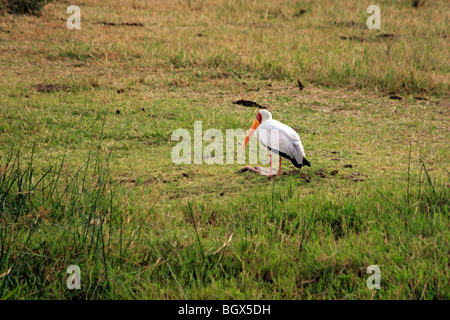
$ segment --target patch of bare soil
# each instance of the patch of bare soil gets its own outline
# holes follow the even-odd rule
[[[353,172],[349,175],[341,177],[343,178],[341,179],[346,179],[351,180],[357,182],[361,182],[365,180],[366,175],[363,174],[359,172]]]
[[[346,22],[333,22],[334,25],[350,28],[358,28],[363,29],[367,28],[367,25],[363,23],[357,23],[353,21],[348,21]]]
[[[66,92],[70,91],[71,87],[67,85],[63,84],[38,84],[31,87],[42,93],[48,93],[62,91],[66,91]]]
[[[392,40],[398,38],[400,38],[400,35],[398,35],[387,33],[382,33],[384,34],[380,34],[374,37],[364,38],[366,37],[352,36],[342,36],[339,38],[343,40],[347,40],[363,42],[369,41],[372,42],[383,40]]]
[[[241,105],[247,107],[254,107],[264,109],[266,109],[266,107],[262,106],[259,104],[255,102],[247,100],[242,99],[234,102],[232,103],[234,104]]]
[[[119,23],[104,21],[98,21],[97,24],[108,26],[134,26],[141,27],[145,26],[141,23],[139,22],[125,22]]]

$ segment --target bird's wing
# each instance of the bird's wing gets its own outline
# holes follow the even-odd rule
[[[281,153],[283,153],[292,159],[295,159],[297,163],[301,164],[305,155],[303,147],[299,136],[293,129],[286,125],[278,121],[274,120],[265,120],[258,128],[258,136],[260,141],[263,145]],[[273,145],[274,141],[275,143],[276,134],[273,130],[278,130],[278,145]]]
[[[300,141],[300,138],[298,134],[290,127],[285,124],[280,122],[276,120],[270,119],[272,120],[266,120],[260,125],[264,127],[262,128],[271,129],[277,129],[283,131],[290,140],[295,141]]]

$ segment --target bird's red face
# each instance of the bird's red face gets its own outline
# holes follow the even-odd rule
[[[260,113],[258,113],[255,120],[254,121],[251,128],[249,133],[246,138],[244,143],[243,147],[244,149],[249,140],[252,135],[256,130],[261,123],[262,121],[262,117]]]

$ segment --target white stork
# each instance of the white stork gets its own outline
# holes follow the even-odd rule
[[[281,157],[285,158],[291,161],[294,166],[300,169],[303,166],[311,166],[305,157],[305,153],[299,135],[290,127],[276,120],[273,120],[271,113],[265,110],[260,110],[255,119],[249,133],[246,138],[243,147],[244,148],[255,130],[261,144],[269,150],[270,162],[270,170],[267,174],[267,169],[259,167],[254,168],[248,167],[242,168],[244,169],[256,171],[263,175],[274,175],[272,168],[272,153],[280,155],[278,175],[281,175]]]

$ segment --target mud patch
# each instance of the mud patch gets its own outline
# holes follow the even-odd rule
[[[316,176],[320,176],[321,178],[325,178],[327,177],[326,172],[327,171],[323,168],[319,169],[316,173]]]
[[[340,39],[345,40],[357,41],[362,42],[366,41],[367,39],[363,37],[351,36],[341,36]]]
[[[242,99],[234,102],[232,103],[234,104],[241,105],[247,107],[254,107],[264,109],[266,109],[266,107],[262,106],[259,104],[255,102],[247,100]]]
[[[353,21],[349,21],[345,22],[333,22],[333,24],[337,26],[351,28],[355,28],[366,29],[367,27],[367,25],[363,23],[357,23]]]
[[[308,174],[304,173],[300,173],[299,176],[301,178],[307,182],[308,184],[311,180],[311,178]]]
[[[342,179],[346,179],[351,180],[357,182],[361,182],[365,180],[366,177],[367,176],[359,172],[352,172],[351,174],[343,177]]]
[[[388,33],[384,33],[384,34],[377,35],[376,38],[381,39],[393,39],[399,37],[398,35]]]
[[[157,115],[150,113],[147,115],[152,118],[163,118],[167,119],[172,120],[176,119],[176,115],[173,113],[166,113]]]
[[[41,93],[49,93],[62,91],[67,92],[71,90],[71,87],[67,85],[63,84],[38,84],[31,87]]]
[[[141,23],[137,22],[125,22],[119,23],[104,21],[98,21],[97,24],[107,26],[134,26],[141,27],[145,26]]]
[[[363,37],[355,36],[340,36],[340,39],[343,40],[348,40],[362,42],[374,42],[382,40],[393,40],[401,37],[398,35],[387,33],[383,33],[385,34],[380,34],[374,37],[367,38]]]
[[[306,13],[307,11],[306,9],[300,8],[302,9],[298,9],[293,15],[293,17],[300,17]]]

